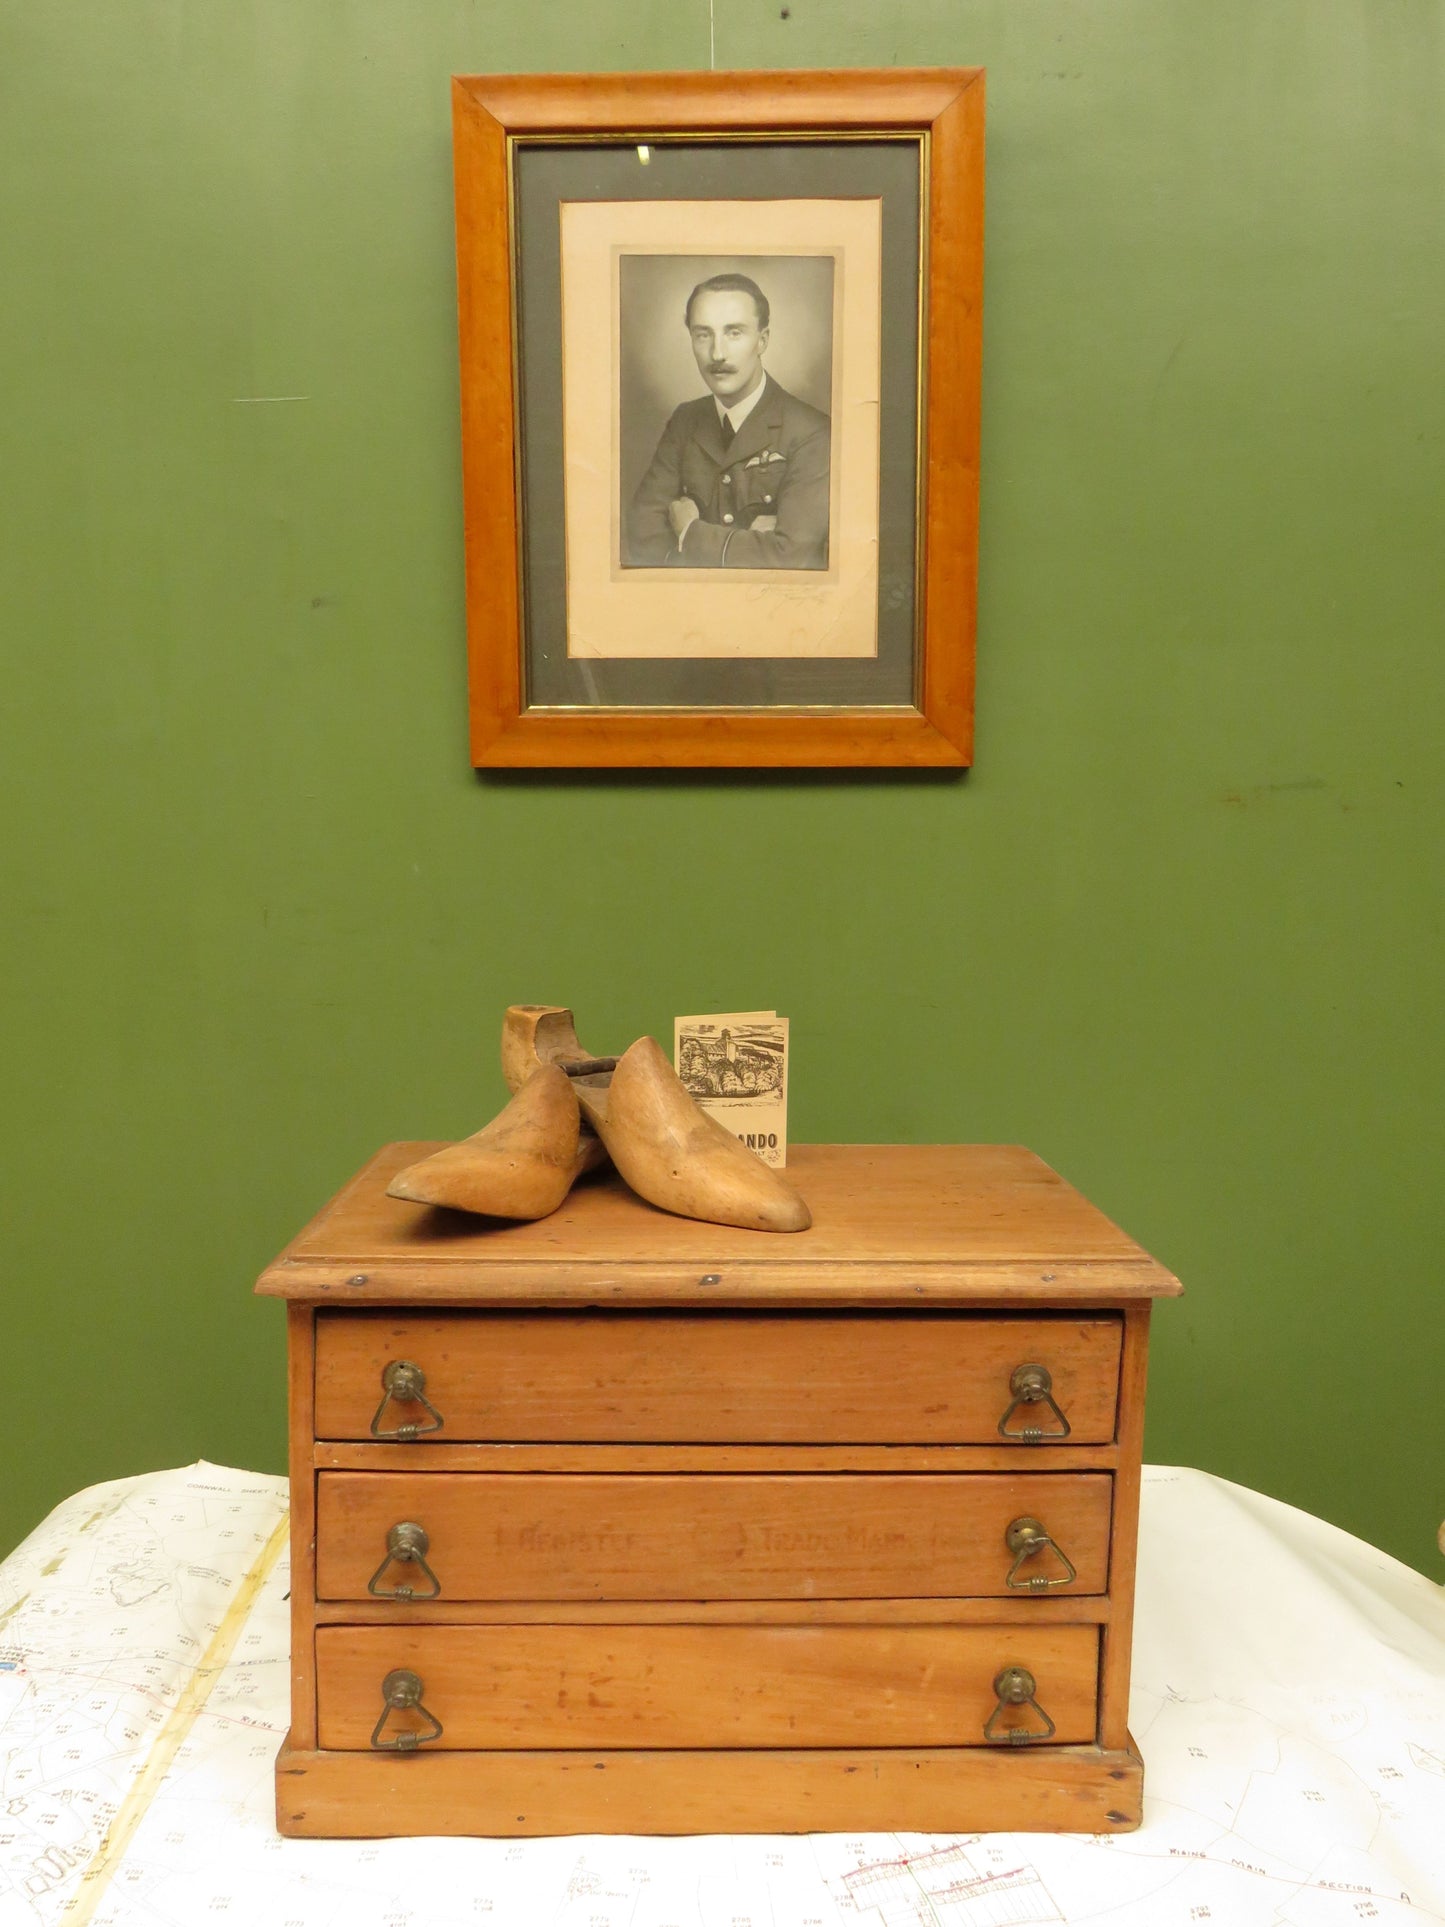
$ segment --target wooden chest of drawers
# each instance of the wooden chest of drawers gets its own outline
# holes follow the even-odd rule
[[[264,1274],[257,1289],[289,1299],[293,1587],[292,1728],[277,1763],[278,1826],[289,1835],[1041,1829],[1123,1831],[1139,1821],[1143,1771],[1125,1725],[1149,1308],[1179,1283],[1028,1151],[1013,1147],[796,1147],[788,1171],[813,1208],[813,1229],[786,1237],[699,1224],[651,1210],[613,1177],[583,1183],[552,1218],[515,1226],[431,1211],[384,1196],[390,1174],[432,1147],[403,1143],[381,1151]]]

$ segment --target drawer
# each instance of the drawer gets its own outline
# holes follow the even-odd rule
[[[852,1443],[990,1443],[1036,1430],[1039,1442],[1104,1443],[1113,1440],[1122,1325],[1116,1316],[929,1314],[788,1315],[458,1312],[420,1316],[390,1312],[320,1312],[316,1322],[316,1436],[329,1440],[416,1436],[417,1441]],[[403,1361],[421,1369],[423,1398],[395,1396],[384,1387],[383,1373]],[[1042,1367],[1049,1380],[1049,1399],[1021,1400],[1012,1377],[1023,1366]]]
[[[433,1584],[414,1561],[388,1559],[388,1534],[403,1522],[422,1526],[427,1536],[426,1563],[444,1601],[698,1600],[832,1598],[1006,1597],[1041,1590],[1028,1581],[1057,1581],[1046,1592],[1102,1593],[1107,1585],[1112,1480],[1107,1474],[957,1475],[566,1475],[330,1472],[318,1476],[317,1595],[326,1600],[364,1600],[373,1581],[384,1595],[406,1585],[419,1597]],[[1021,1518],[1040,1522],[1052,1543],[1031,1551],[1008,1546],[1008,1528]]]
[[[1008,1752],[1010,1728],[1043,1738],[1051,1719],[1055,1745],[1094,1741],[1099,1633],[1093,1626],[1017,1627],[488,1626],[322,1627],[315,1634],[320,1747],[370,1751],[374,1732],[383,1742],[410,1733],[436,1749],[983,1746],[988,1725]],[[392,1671],[410,1671],[420,1683],[420,1708],[387,1708],[382,1685]],[[1032,1674],[1034,1704],[1001,1705],[994,1681],[1010,1667]]]

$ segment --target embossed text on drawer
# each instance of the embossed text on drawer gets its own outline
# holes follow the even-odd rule
[[[453,1601],[679,1600],[1006,1597],[1101,1593],[1106,1588],[1112,1481],[1108,1474],[872,1475],[668,1475],[418,1473],[322,1472],[318,1482],[317,1592],[330,1601],[402,1596],[408,1604],[435,1596],[439,1613]],[[414,1559],[389,1557],[389,1535],[402,1523],[420,1527],[425,1536],[425,1572]],[[1009,1531],[1027,1520],[1039,1533]]]

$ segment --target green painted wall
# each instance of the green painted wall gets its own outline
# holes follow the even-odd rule
[[[1421,0],[746,0],[507,6],[448,0],[75,0],[8,6],[0,165],[3,476],[3,1287],[9,1399],[0,1542],[80,1484],[200,1456],[278,1470],[283,1452],[281,1315],[248,1294],[259,1267],[379,1141],[476,1129],[502,1101],[494,1034],[508,1000],[571,1001],[588,1042],[614,1047],[686,1010],[775,1006],[794,1018],[797,1138],[1024,1140],[1183,1275],[1191,1295],[1159,1313],[1148,1447],[1310,1507],[1433,1572],[1442,1490],[1440,656],[1445,522],[1445,10]],[[466,757],[447,75],[456,70],[707,66],[985,63],[990,117],[978,764],[971,777],[473,777]]]

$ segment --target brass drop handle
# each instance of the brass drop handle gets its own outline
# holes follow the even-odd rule
[[[1037,1518],[1022,1516],[1010,1522],[1004,1537],[1008,1549],[1016,1555],[1007,1575],[1006,1584],[1010,1589],[1036,1591],[1067,1586],[1077,1578],[1077,1568]],[[1052,1576],[1033,1574],[1020,1576],[1025,1562],[1051,1547],[1064,1570]]]
[[[985,1742],[1018,1745],[1039,1743],[1050,1739],[1056,1731],[1055,1724],[1038,1703],[1035,1678],[1026,1668],[1008,1667],[999,1672],[992,1683],[998,1703],[984,1726]],[[998,1724],[1008,1708],[1031,1706],[1043,1723],[1042,1727],[1005,1726]]]
[[[998,1424],[999,1435],[1007,1439],[1035,1443],[1066,1439],[1071,1433],[1070,1423],[1052,1394],[1052,1376],[1047,1367],[1037,1363],[1021,1364],[1012,1371],[1009,1383],[1011,1401]],[[1010,1421],[1021,1406],[1031,1406],[1046,1403],[1057,1421],[1057,1428],[1046,1432],[1036,1425],[1027,1422],[1017,1429],[1010,1429]]]
[[[440,1429],[444,1422],[441,1415],[425,1395],[425,1375],[421,1367],[408,1360],[392,1360],[384,1367],[381,1376],[383,1397],[371,1421],[370,1432],[374,1438],[408,1441]],[[431,1423],[407,1422],[388,1430],[381,1429],[380,1422],[391,1401],[401,1404],[421,1404],[431,1416]]]
[[[442,1725],[422,1703],[423,1683],[418,1675],[407,1669],[395,1669],[387,1674],[382,1683],[383,1709],[370,1738],[373,1749],[409,1752],[440,1737],[443,1731]],[[412,1711],[430,1724],[429,1730],[403,1726],[392,1738],[384,1740],[381,1736],[391,1714]]]
[[[439,1580],[425,1559],[430,1547],[429,1536],[423,1526],[410,1520],[394,1524],[388,1531],[385,1556],[368,1583],[368,1592],[375,1596],[405,1601],[437,1598],[441,1591]],[[378,1583],[393,1563],[405,1565],[415,1563],[430,1584],[430,1590],[418,1592],[410,1583],[387,1587]]]

